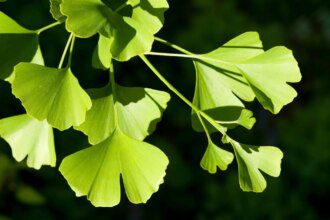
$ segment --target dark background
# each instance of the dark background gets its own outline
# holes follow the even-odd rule
[[[204,136],[193,131],[190,124],[190,109],[174,95],[156,132],[146,140],[158,146],[169,156],[170,162],[165,181],[158,193],[154,194],[146,205],[131,205],[123,194],[121,204],[113,208],[95,208],[84,198],[77,198],[57,169],[45,167],[38,171],[25,168],[25,162],[17,163],[12,159],[9,146],[1,139],[0,146],[0,219],[169,219],[330,219],[330,98],[329,86],[330,74],[330,15],[329,0],[247,0],[243,1],[225,0],[170,0],[171,9],[166,13],[166,24],[158,35],[197,53],[211,51],[230,39],[246,31],[259,31],[266,49],[278,45],[284,45],[292,49],[300,65],[303,78],[302,83],[294,85],[300,95],[292,104],[284,108],[279,115],[273,116],[256,103],[249,105],[254,111],[258,121],[254,129],[250,131],[239,129],[233,133],[238,139],[248,143],[272,145],[279,146],[285,154],[280,178],[271,178],[267,176],[268,186],[263,194],[243,193],[238,186],[237,166],[234,162],[227,171],[211,175],[201,169],[199,163],[206,146],[206,141]],[[0,9],[27,28],[36,29],[54,22],[50,14],[48,0],[9,0],[0,4]],[[100,87],[108,82],[107,74],[91,67],[92,50],[96,44],[97,37],[86,40],[78,40],[75,50],[72,69],[84,88]],[[153,62],[175,86],[189,98],[193,96],[194,80],[194,69],[190,61],[170,58],[151,58]],[[164,90],[166,89],[144,65],[139,59],[134,58],[130,62],[116,65],[117,77],[123,85],[145,86]],[[62,27],[57,27],[42,34],[41,45],[47,66],[57,66],[68,35]],[[64,157],[88,145],[85,137],[77,131],[69,130],[64,132],[56,132],[57,168]],[[0,118],[6,117],[24,112],[19,102],[11,95],[9,83],[0,82]],[[171,51],[164,47],[155,45],[155,51]]]

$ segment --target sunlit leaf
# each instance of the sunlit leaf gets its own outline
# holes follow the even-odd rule
[[[60,5],[62,2],[62,0],[50,0],[50,11],[54,19],[58,20],[57,21],[63,22],[67,19],[66,18],[61,12],[60,9]]]
[[[217,172],[217,167],[219,167],[219,169],[223,171],[227,169],[228,165],[231,164],[235,156],[231,153],[218,147],[214,143],[210,142],[204,155],[200,163],[201,167],[205,170],[206,170],[210,173],[213,174]]]
[[[150,51],[154,39],[154,35],[162,26],[164,13],[168,7],[167,1],[163,0],[158,1],[152,0],[137,0],[129,1],[132,12],[131,16],[122,16],[119,11],[117,11],[109,6],[111,2],[104,3],[100,0],[63,0],[61,7],[61,11],[67,16],[66,27],[69,31],[74,33],[77,37],[87,38],[99,33],[112,40],[110,50],[113,58],[122,61],[128,60],[132,57]]]
[[[72,126],[77,126],[84,122],[86,113],[91,107],[91,101],[88,95],[80,86],[78,81],[72,73],[70,69],[60,69],[50,68],[39,65],[28,63],[20,63],[15,68],[15,78],[12,84],[12,90],[14,95],[21,100],[22,104],[26,110],[28,114],[41,121],[47,119],[48,123],[54,127],[63,130],[67,129]]]
[[[293,88],[286,83],[289,82],[293,83],[301,81],[301,74],[297,62],[292,54],[292,51],[284,47],[275,47],[265,52],[238,65],[254,92],[257,98],[264,108],[276,114],[280,111],[283,106],[293,101],[297,94]]]
[[[241,189],[244,191],[262,192],[266,187],[267,183],[260,170],[271,176],[276,177],[280,176],[281,168],[281,161],[283,157],[283,153],[277,147],[267,146],[252,146],[238,143],[238,142],[231,140],[232,145],[234,149],[239,171],[239,181]]]
[[[14,66],[20,62],[31,62],[36,55],[38,51],[38,35],[33,31],[26,29],[22,27],[9,17],[2,12],[0,12],[0,61],[0,78],[5,79],[10,76],[13,71]]]
[[[36,120],[25,114],[23,115],[15,116],[3,119],[0,120],[0,136],[8,142],[12,150],[13,157],[18,161],[22,161],[23,159],[27,157],[27,165],[36,169],[40,169],[41,165],[49,165],[54,167],[56,162],[56,157],[54,143],[53,132],[52,127],[48,125],[46,121],[40,122]]]
[[[226,126],[232,127],[235,125],[239,124],[249,129],[254,125],[255,120],[252,116],[252,112],[244,109],[244,105],[239,98],[240,98],[246,101],[251,101],[254,99],[254,95],[248,83],[242,75],[240,71],[235,65],[257,55],[263,53],[262,45],[257,32],[248,32],[239,36],[228,42],[218,49],[208,54],[200,55],[200,59],[194,61],[196,72],[196,82],[195,93],[193,103],[202,110],[206,112],[221,123]],[[201,131],[201,127],[195,115],[193,115],[193,126],[196,130]],[[214,129],[210,127],[210,131],[215,131]]]
[[[152,194],[158,190],[159,186],[162,182],[165,175],[165,171],[168,164],[168,160],[165,154],[157,148],[149,144],[127,137],[118,127],[109,138],[98,144],[78,152],[65,158],[60,166],[60,170],[77,196],[87,196],[94,206],[111,207],[117,205],[120,201],[120,175],[122,177],[126,193],[129,200],[133,203],[146,203]]]
[[[93,67],[98,69],[102,69],[105,70],[110,68],[111,61],[112,57],[110,50],[111,44],[111,39],[107,38],[100,34],[98,43],[93,53],[92,62]]]
[[[114,102],[111,85],[104,88],[89,91],[93,104],[91,109],[87,113],[85,122],[75,129],[83,131],[89,138],[90,143],[95,144],[102,141],[111,135],[116,127],[116,122],[123,132],[129,136],[138,140],[142,140],[154,131],[157,123],[160,119],[162,113],[165,109],[170,98],[169,94],[165,92],[150,89],[133,87],[131,88],[117,85],[115,89],[117,94],[117,101],[115,104]],[[114,122],[115,114],[115,110],[117,113],[117,120]]]

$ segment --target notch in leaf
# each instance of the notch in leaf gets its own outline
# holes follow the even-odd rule
[[[92,108],[87,113],[85,122],[81,125],[75,128],[85,133],[89,138],[89,143],[96,144],[102,141],[111,135],[115,129],[117,124],[122,130],[127,135],[138,140],[142,140],[154,131],[157,123],[160,119],[164,110],[166,109],[170,96],[168,93],[151,89],[134,87],[125,87],[117,85],[115,87],[117,97],[117,101],[115,102],[112,91],[111,84],[106,87],[99,89],[90,90],[89,93],[92,99]],[[114,120],[116,111],[118,119]]]
[[[60,171],[76,194],[78,196],[86,196],[96,207],[112,207],[116,205],[120,202],[120,176],[122,176],[124,185],[128,199],[133,203],[146,203],[153,193],[157,191],[164,178],[166,168],[168,164],[168,159],[162,151],[155,147],[147,143],[133,139],[123,133],[120,128],[116,128],[112,135],[107,139],[96,145],[83,150],[69,156],[64,159],[60,167]]]
[[[260,103],[262,104],[264,108],[276,115],[281,110],[283,106],[289,104],[297,96],[297,92],[292,87],[287,84],[287,82],[295,83],[301,81],[301,75],[300,70],[291,50],[290,50],[285,47],[279,46],[280,47],[275,47],[257,56],[243,62],[237,65],[250,85]]]
[[[232,163],[234,156],[232,153],[222,149],[217,146],[212,142],[210,141],[207,148],[205,153],[200,163],[200,164],[203,169],[208,171],[209,173],[214,174],[217,172],[217,167],[221,170],[223,171],[227,169],[228,165]]]
[[[9,77],[13,71],[15,65],[16,65],[20,62],[30,62],[34,60],[34,57],[38,56],[40,52],[38,44],[38,34],[34,31],[26,29],[21,26],[5,14],[2,12],[0,12],[0,61],[0,79],[5,79]]]
[[[46,119],[50,125],[61,130],[65,130],[72,126],[77,126],[84,122],[86,113],[86,111],[90,109],[92,104],[88,95],[80,86],[78,81],[69,68],[61,69],[51,68],[29,63],[20,63],[15,68],[15,78],[12,84],[12,90],[14,95],[21,100],[22,104],[26,110],[28,114],[41,121]]]
[[[266,187],[267,183],[260,170],[266,173],[271,176],[276,177],[280,176],[281,168],[281,161],[283,157],[283,153],[279,148],[271,146],[254,146],[242,144],[232,140],[229,140],[234,149],[237,162],[238,166],[239,176],[239,183],[242,190],[245,191],[262,192]]]
[[[55,148],[54,144],[53,131],[52,127],[45,121],[40,122],[32,118],[26,114],[22,114],[24,115],[15,116],[3,119],[0,120],[0,136],[8,142],[12,150],[13,157],[18,161],[22,161],[27,156],[27,165],[36,169],[40,169],[42,165],[49,165],[53,167],[55,166],[56,160]]]

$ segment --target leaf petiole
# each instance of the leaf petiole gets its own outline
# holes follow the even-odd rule
[[[73,36],[73,34],[71,33],[67,41],[66,45],[62,54],[60,62],[58,66],[59,69],[62,68],[66,55],[69,49],[69,47],[71,43]]]
[[[53,23],[48,25],[41,28],[37,30],[36,31],[36,32],[38,35],[45,31],[50,29],[61,24],[61,22],[55,22]]]
[[[146,55],[155,56],[176,57],[183,58],[194,59],[198,59],[198,60],[214,62],[228,64],[232,64],[232,63],[224,61],[218,59],[214,59],[199,55],[195,54],[181,54],[173,53],[155,52],[148,52],[144,54]]]
[[[187,50],[183,48],[168,41],[157,37],[155,37],[155,40],[168,46],[173,48],[174,49],[179,51],[185,54],[191,55],[195,55],[194,54]]]

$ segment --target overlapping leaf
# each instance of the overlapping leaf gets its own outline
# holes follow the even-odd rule
[[[111,45],[110,50],[113,58],[122,61],[128,60],[132,57],[150,51],[154,39],[154,35],[162,26],[164,13],[168,7],[167,0],[162,0],[158,1],[152,0],[136,0],[128,1],[128,3],[132,8],[132,16],[123,16],[117,11],[111,8],[100,0],[63,0],[61,6],[61,10],[67,17],[66,26],[69,31],[80,37],[85,38],[90,37],[97,33],[101,34],[109,40]]]
[[[111,40],[110,40],[102,35],[100,33],[98,43],[93,53],[92,62],[93,67],[98,69],[102,69],[105,70],[110,68],[111,62],[111,56],[112,56],[110,51],[111,45]]]
[[[286,82],[292,83],[301,81],[301,74],[297,63],[291,51],[284,47],[274,47],[264,53],[250,59],[238,65],[247,81],[254,92],[257,98],[264,108],[275,114],[279,112],[283,106],[293,101],[293,100],[297,95],[296,91]]]
[[[193,103],[206,112],[215,119],[225,123],[222,125],[233,126],[239,124],[247,128],[251,128],[255,122],[255,120],[252,116],[252,112],[244,109],[244,105],[239,98],[240,98],[246,101],[252,101],[254,98],[254,94],[249,85],[236,66],[236,64],[255,56],[263,53],[262,44],[257,33],[253,32],[247,32],[235,38],[227,43],[222,47],[210,53],[206,54],[200,56],[200,60],[195,60],[194,62],[196,70],[196,85],[194,99]],[[200,125],[193,114],[193,127],[197,130],[201,130]],[[210,127],[210,131],[214,131],[215,130]]]
[[[220,168],[219,169],[223,171],[227,169],[228,165],[231,164],[235,156],[231,153],[218,147],[214,143],[210,142],[204,155],[200,163],[201,167],[205,170],[212,174],[216,173],[217,169],[218,166]]]
[[[91,107],[91,101],[88,95],[80,86],[78,81],[69,69],[60,69],[50,68],[39,65],[28,63],[20,63],[15,68],[15,79],[13,80],[12,87],[13,94],[20,99],[28,114],[41,121],[47,119],[48,123],[57,129],[64,130],[72,126],[77,126],[84,122],[86,113]]]
[[[239,171],[239,183],[242,190],[245,191],[262,192],[266,187],[266,181],[262,174],[260,170],[266,173],[271,176],[276,177],[280,176],[281,166],[281,161],[283,157],[283,154],[280,149],[270,146],[252,146],[238,143],[238,142],[231,140],[231,143],[234,149]]]
[[[20,62],[31,62],[34,58],[38,52],[38,36],[36,32],[26,29],[22,27],[9,17],[2,12],[0,12],[0,61],[0,78],[5,79],[10,76],[13,71],[14,66]]]
[[[62,0],[50,0],[50,11],[54,19],[58,20],[57,21],[63,22],[67,19],[66,18],[61,12],[60,9],[60,5],[62,2]]]
[[[118,127],[109,138],[98,144],[69,156],[64,159],[60,167],[61,172],[75,192],[77,196],[82,196],[86,195],[93,205],[104,207],[111,207],[117,205],[120,201],[120,175],[122,176],[125,189],[129,200],[133,203],[145,203],[153,193],[157,191],[164,178],[166,168],[168,164],[168,160],[165,154],[157,148],[149,144],[133,139],[126,135]]]
[[[127,135],[138,140],[142,140],[154,131],[157,123],[160,119],[162,113],[165,109],[170,98],[169,94],[165,92],[149,89],[135,87],[135,88],[124,87],[116,85],[115,89],[117,95],[117,99],[115,103],[111,86],[110,85],[104,88],[89,91],[93,104],[91,110],[87,112],[85,123],[75,128],[82,131],[89,137],[89,143],[96,144],[102,141],[111,135],[115,129],[117,124],[122,130]],[[117,119],[114,120],[116,112],[117,112]]]
[[[0,136],[6,140],[9,144],[12,150],[13,156],[17,161],[21,161],[27,156],[27,165],[36,169],[40,169],[41,165],[49,165],[54,167],[56,162],[56,158],[53,135],[53,131],[46,121],[40,122],[36,120],[25,114],[23,115],[15,116],[3,119],[0,120]]]

